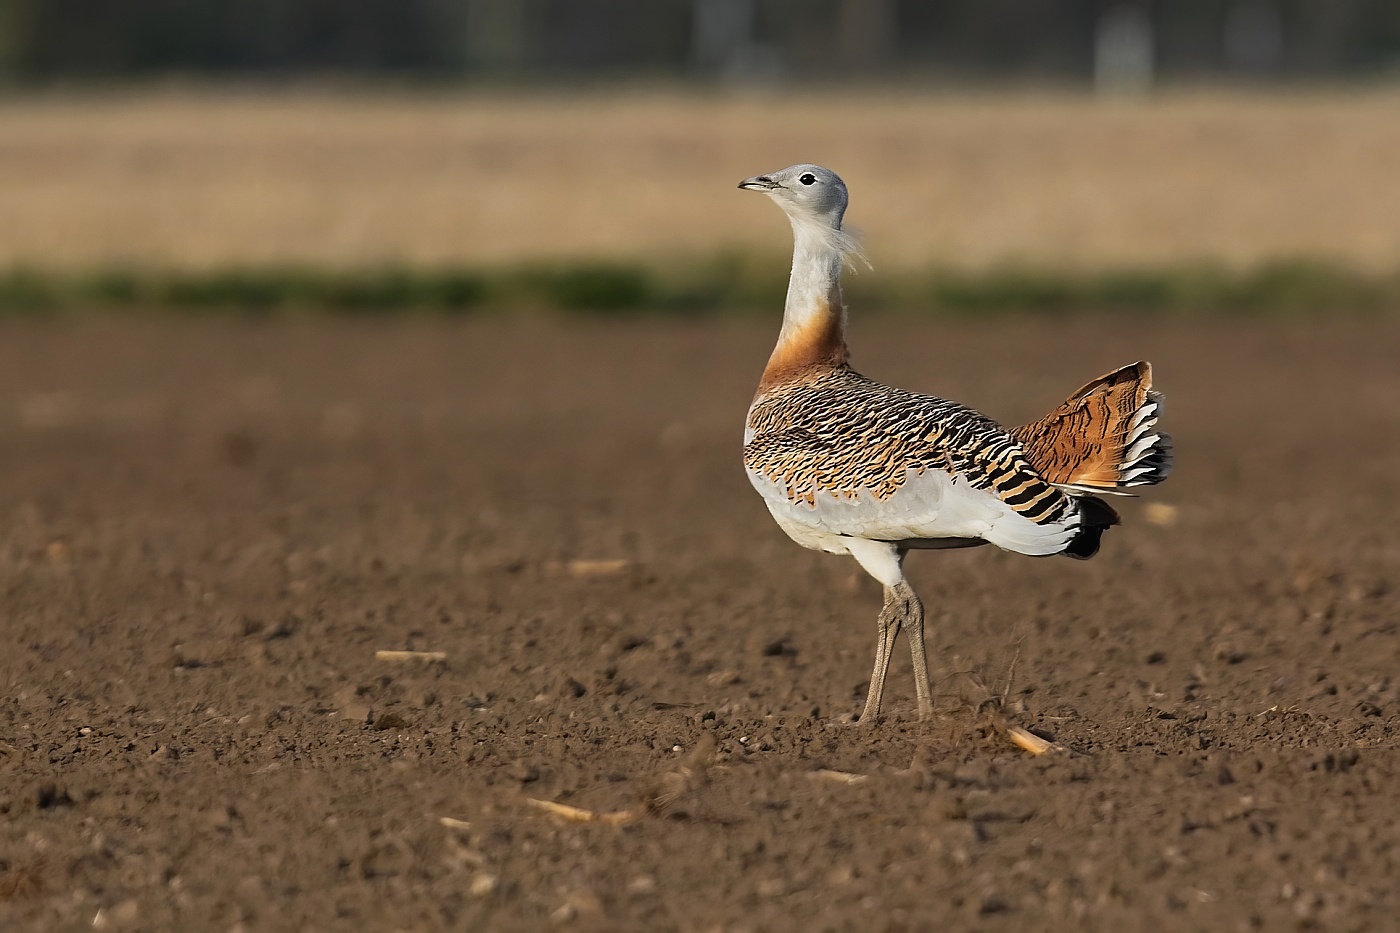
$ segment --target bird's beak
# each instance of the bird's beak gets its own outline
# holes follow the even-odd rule
[[[742,189],[766,191],[781,187],[774,179],[767,175],[761,175],[748,178],[739,183],[738,187]]]

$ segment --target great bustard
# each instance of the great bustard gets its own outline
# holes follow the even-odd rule
[[[909,549],[963,547],[990,543],[1021,554],[1092,558],[1104,530],[1120,521],[1115,511],[1094,493],[1125,494],[1122,488],[1160,483],[1168,474],[1172,459],[1170,438],[1155,428],[1162,398],[1151,386],[1151,365],[1137,362],[1090,382],[1042,420],[1011,430],[960,404],[886,386],[862,376],[849,366],[840,278],[844,257],[855,245],[841,227],[848,200],[845,184],[835,173],[816,165],[802,164],[744,180],[738,187],[765,192],[786,212],[794,231],[795,248],[781,331],[747,416],[743,454],[747,473],[782,530],[804,547],[851,556],[885,587],[873,671],[861,722],[878,718],[893,643],[903,627],[911,648],[920,719],[932,714],[932,699],[923,640],[923,606],[903,575],[902,563]]]

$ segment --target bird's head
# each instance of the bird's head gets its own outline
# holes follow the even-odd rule
[[[795,222],[819,221],[839,231],[848,201],[847,189],[839,176],[830,170],[814,164],[797,164],[773,173],[755,176],[742,181],[737,187],[767,193]]]

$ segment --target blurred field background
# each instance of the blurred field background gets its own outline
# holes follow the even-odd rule
[[[511,304],[693,308],[770,303],[781,290],[787,230],[765,203],[734,190],[737,179],[799,161],[817,161],[842,171],[854,194],[847,222],[861,233],[875,271],[852,278],[851,289],[868,306],[1208,305],[1389,304],[1400,289],[1391,273],[1400,266],[1400,119],[1400,91],[1266,93],[1200,90],[1109,100],[1072,92],[902,93],[799,88],[744,92],[669,91],[448,93],[180,90],[14,97],[0,105],[0,267],[11,270],[0,291],[13,304],[204,304],[251,307],[304,303],[356,306]]]
[[[907,93],[794,87],[751,93],[694,92],[409,94],[170,92],[13,98],[0,105],[0,263],[63,271],[125,265],[186,269],[285,264],[346,268],[386,263],[485,266],[539,259],[603,259],[663,265],[727,250],[781,255],[786,230],[764,203],[733,190],[738,179],[799,161],[816,161],[841,171],[854,192],[848,221],[861,230],[877,270],[909,270],[936,264],[974,271],[1007,264],[1087,270],[1218,262],[1235,268],[1306,256],[1372,272],[1400,263],[1400,90],[1275,94],[1195,91],[1111,101],[1073,93]]]
[[[467,307],[479,304],[688,309],[767,304],[781,291],[787,232],[765,203],[733,190],[738,178],[810,160],[840,171],[854,191],[848,223],[860,231],[875,271],[850,285],[865,306],[998,307],[1390,306],[1400,295],[1400,86],[1400,4],[1391,0],[1216,0],[1191,4],[1055,2],[909,3],[896,0],[481,0],[262,5],[142,0],[113,9],[81,0],[0,0],[0,305],[15,308],[75,305]]]

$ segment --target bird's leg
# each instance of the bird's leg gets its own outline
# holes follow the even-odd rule
[[[863,724],[873,724],[879,715],[883,694],[884,686],[891,655],[891,650],[900,630],[904,614],[901,610],[901,600],[897,597],[895,588],[886,587],[884,604],[877,620],[877,641],[875,661],[865,706],[859,720]],[[920,649],[922,652],[922,641],[920,637]]]
[[[919,720],[930,719],[933,712],[932,695],[924,642],[924,606],[907,582],[901,581],[891,589],[899,604],[900,619],[906,631],[910,647],[917,699]]]

